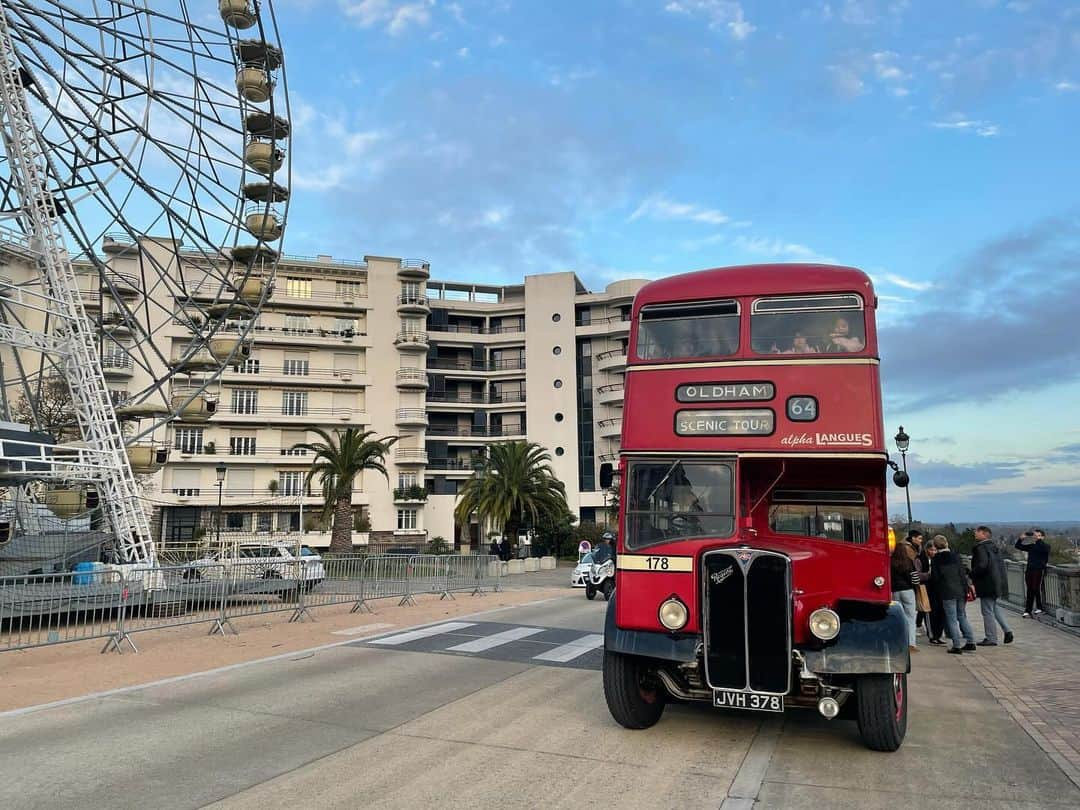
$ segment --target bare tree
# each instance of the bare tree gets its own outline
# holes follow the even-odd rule
[[[51,434],[57,443],[79,438],[80,432],[68,383],[60,377],[51,376],[45,378],[29,399],[26,394],[21,395],[11,410],[15,421],[29,425],[33,429],[41,430]]]

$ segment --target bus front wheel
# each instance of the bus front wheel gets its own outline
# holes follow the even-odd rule
[[[605,651],[603,657],[603,684],[606,703],[614,720],[627,729],[642,729],[651,727],[659,721],[665,706],[667,694],[655,674],[641,658]]]
[[[896,751],[903,742],[906,732],[908,712],[907,674],[902,674],[862,676],[857,680],[856,689],[859,731],[865,745],[872,750],[889,752]]]

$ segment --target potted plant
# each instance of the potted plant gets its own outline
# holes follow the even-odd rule
[[[276,495],[279,490],[279,482],[275,479],[271,479],[268,484],[267,488],[271,495]]]
[[[204,448],[204,452],[209,455],[213,455],[216,454],[216,445],[214,441],[210,441],[205,443]]]

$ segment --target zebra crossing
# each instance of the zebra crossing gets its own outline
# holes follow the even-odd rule
[[[599,670],[601,665],[603,634],[579,630],[487,622],[466,622],[450,621],[428,627],[357,641],[354,646],[379,648],[452,655],[466,655],[490,659],[537,665]]]

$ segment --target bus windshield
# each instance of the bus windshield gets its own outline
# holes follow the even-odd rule
[[[855,294],[764,298],[753,301],[751,321],[751,343],[753,351],[758,354],[828,354],[862,352],[866,346],[864,315],[861,298]]]
[[[640,359],[677,359],[730,356],[739,350],[739,309],[737,301],[715,301],[698,303],[651,306],[642,309],[638,334],[637,355]]]
[[[677,459],[634,462],[630,467],[627,491],[627,547],[636,548],[682,539],[698,537],[728,537],[734,532],[734,495],[732,466],[726,462],[685,461]]]

